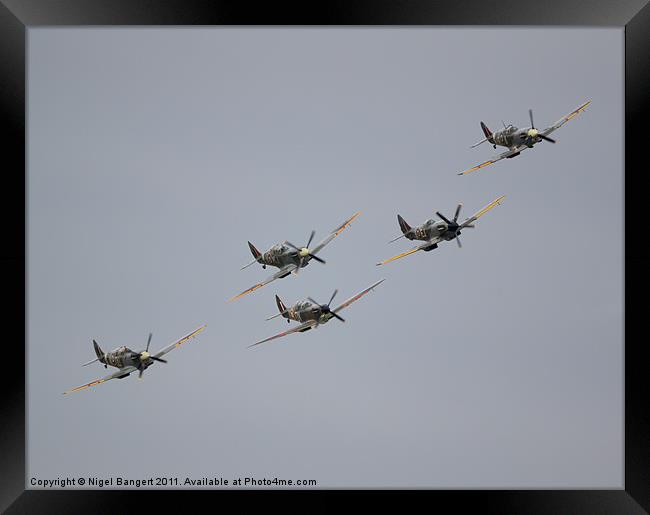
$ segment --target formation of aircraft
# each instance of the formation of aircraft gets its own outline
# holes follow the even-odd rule
[[[138,352],[122,346],[108,353],[103,352],[98,343],[93,339],[93,344],[96,355],[96,358],[83,364],[83,367],[95,362],[99,362],[103,364],[106,369],[109,366],[117,368],[117,371],[104,377],[83,385],[64,392],[66,394],[75,392],[101,384],[112,379],[122,379],[128,376],[137,370],[141,379],[145,369],[157,362],[160,363],[168,363],[161,357],[193,338],[208,325],[203,325],[168,346],[153,354],[148,353],[152,337],[150,332],[145,350]]]
[[[326,261],[317,254],[354,221],[361,213],[357,212],[346,220],[315,246],[310,248],[316,231],[311,232],[306,244],[300,247],[288,241],[276,244],[263,254],[249,240],[248,245],[254,259],[241,269],[247,268],[257,263],[264,269],[269,266],[279,269],[274,274],[230,299],[235,300],[291,273],[297,274],[313,260],[325,265]],[[388,243],[404,238],[423,242],[409,250],[378,263],[383,265],[421,250],[427,252],[436,249],[441,242],[455,240],[458,246],[463,247],[459,238],[462,230],[474,228],[477,220],[502,202],[505,196],[500,196],[466,219],[459,223],[462,204],[458,205],[451,220],[437,211],[438,220],[430,219],[413,228],[398,213],[397,218],[402,234]],[[386,279],[381,279],[332,309],[331,304],[339,290],[335,290],[326,304],[322,304],[309,297],[294,304],[288,308],[276,294],[277,313],[266,320],[282,317],[290,324],[293,320],[299,324],[290,329],[259,341],[248,347],[253,347],[281,337],[314,329],[334,319],[345,322],[339,313],[382,283]],[[155,363],[168,363],[162,356],[193,338],[207,326],[203,325],[187,335],[153,354],[148,353],[152,336],[151,332],[144,351],[134,351],[124,346],[107,353],[102,350],[97,342],[93,340],[96,358],[83,364],[85,366],[95,362],[117,368],[116,372],[65,392],[66,394],[86,389],[113,379],[122,379],[137,371],[140,379],[146,369]],[[507,151],[458,175],[465,175],[503,159],[517,156],[524,150],[544,141],[556,143],[549,135],[584,110],[590,104],[589,100],[547,128],[540,131],[534,125],[532,110],[529,110],[530,127],[521,129],[504,123],[504,129],[493,133],[481,120],[480,124],[485,137],[471,147],[473,148],[485,142],[491,143],[495,149],[499,146],[508,147]]]
[[[309,248],[316,231],[312,231],[305,246],[299,247],[288,241],[276,244],[263,254],[249,241],[248,244],[254,260],[242,268],[242,270],[256,263],[261,264],[264,269],[269,265],[280,269],[266,279],[254,285],[228,300],[233,301],[264,286],[277,279],[284,278],[292,273],[298,274],[299,270],[307,266],[312,259],[325,265],[325,261],[317,255],[320,251],[354,221],[361,213],[357,212],[340,225],[312,249]]]
[[[346,322],[338,313],[359,299],[382,283],[386,279],[381,279],[362,291],[351,297],[335,308],[331,310],[330,305],[339,290],[334,291],[327,304],[321,304],[310,297],[304,300],[296,302],[292,307],[287,308],[276,294],[276,302],[278,307],[279,313],[266,319],[269,320],[281,316],[285,318],[289,324],[292,320],[300,323],[299,325],[280,333],[257,342],[249,346],[249,348],[294,333],[304,332],[326,323],[334,317],[342,322]]]
[[[495,149],[499,146],[507,147],[508,150],[478,165],[459,173],[458,175],[465,175],[483,168],[500,160],[506,158],[513,158],[517,156],[525,149],[532,148],[536,144],[542,141],[553,143],[557,142],[548,136],[567,122],[585,110],[591,101],[587,101],[560,119],[550,126],[540,131],[534,125],[532,110],[529,109],[530,127],[522,128],[518,128],[512,125],[503,124],[504,128],[493,133],[482,121],[480,122],[485,138],[474,144],[471,148],[476,147],[485,142],[491,143]]]
[[[462,247],[459,236],[462,230],[476,227],[473,223],[486,213],[502,202],[505,196],[500,196],[471,216],[460,223],[457,221],[463,204],[457,206],[453,219],[451,221],[439,212],[435,212],[441,220],[428,219],[422,224],[413,228],[398,214],[397,217],[402,234],[388,243],[391,243],[403,237],[410,240],[415,240],[425,242],[407,251],[380,262],[376,265],[383,265],[422,250],[426,252],[436,249],[440,242],[455,240],[458,246]]]

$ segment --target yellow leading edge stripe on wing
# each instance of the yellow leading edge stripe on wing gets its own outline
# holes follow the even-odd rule
[[[226,302],[231,302],[240,298],[245,295],[254,291],[260,288],[264,285],[260,283],[261,284],[256,284],[256,285],[231,298]]]
[[[590,100],[578,108],[573,112],[566,117],[565,120],[567,122],[580,113],[586,109],[586,107],[590,104],[591,100]]]
[[[340,234],[344,229],[351,225],[352,221],[354,221],[361,213],[360,211],[356,213],[336,230],[334,233],[336,235]]]
[[[204,324],[204,325],[200,327],[188,335],[184,337],[175,343],[175,346],[178,347],[182,344],[196,336],[196,335],[207,327],[207,324]]]
[[[415,248],[408,251],[398,255],[390,258],[379,263],[376,264],[379,265],[377,266],[386,264],[390,262],[406,256],[416,252],[421,249],[417,248]]]
[[[505,197],[505,195],[502,195],[483,208],[473,216],[476,220],[482,216],[490,210],[501,203]]]
[[[102,379],[100,380],[94,381],[85,385],[80,386],[68,391],[64,392],[64,394],[67,394],[79,391],[83,389],[91,387],[102,383],[106,380]]]
[[[472,172],[489,165],[497,161],[491,160],[489,160],[476,166],[470,169],[463,172],[458,173],[458,175],[464,175]]]

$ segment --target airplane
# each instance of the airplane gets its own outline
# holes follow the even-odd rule
[[[320,325],[326,323],[334,317],[342,322],[346,322],[338,313],[382,283],[386,279],[381,279],[362,291],[345,301],[337,307],[333,309],[329,308],[331,303],[339,290],[334,291],[327,304],[321,304],[310,297],[304,300],[299,301],[289,308],[286,307],[280,298],[276,294],[276,302],[279,313],[266,319],[267,321],[280,316],[284,317],[289,324],[292,320],[300,323],[300,325],[250,345],[248,348],[294,333],[307,331]]]
[[[121,379],[127,377],[133,372],[139,370],[139,379],[141,379],[145,369],[152,365],[154,362],[167,363],[167,361],[161,357],[196,336],[200,332],[208,325],[206,324],[197,329],[154,354],[148,352],[152,337],[152,333],[149,334],[146,349],[141,352],[134,351],[124,346],[119,347],[111,352],[104,353],[96,341],[93,340],[94,349],[97,357],[81,365],[86,366],[97,361],[103,364],[106,369],[109,365],[118,369],[117,371],[105,377],[67,391],[63,393],[66,394],[76,392],[105,382],[116,378]]]
[[[408,251],[380,262],[376,265],[383,265],[421,250],[428,252],[437,248],[440,242],[445,241],[456,240],[460,249],[462,245],[459,238],[462,229],[470,228],[474,228],[474,222],[493,208],[502,202],[505,196],[500,196],[461,223],[458,223],[458,218],[462,207],[462,203],[457,206],[453,219],[449,220],[439,212],[436,212],[440,220],[429,219],[419,226],[413,228],[398,214],[398,222],[403,234],[395,238],[388,243],[391,243],[403,237],[410,240],[417,240],[425,242]]]
[[[242,270],[256,263],[261,264],[264,270],[269,265],[280,269],[269,277],[228,300],[229,303],[264,286],[277,279],[284,278],[291,273],[298,274],[299,270],[307,266],[312,259],[325,265],[326,261],[316,255],[331,241],[355,220],[361,213],[357,212],[335,229],[324,239],[313,248],[309,248],[316,231],[312,231],[306,245],[300,248],[288,241],[274,245],[267,252],[261,253],[249,240],[248,245],[255,259],[240,269]]]
[[[487,141],[496,149],[497,145],[507,147],[508,150],[480,164],[457,174],[464,175],[473,172],[498,161],[505,158],[513,158],[517,156],[524,150],[532,147],[536,144],[542,141],[547,141],[551,143],[556,143],[556,141],[548,136],[587,108],[591,101],[587,101],[571,112],[563,117],[547,128],[540,131],[534,125],[532,110],[529,109],[530,127],[520,129],[510,124],[503,123],[504,129],[497,131],[493,133],[482,121],[480,122],[485,138],[471,146],[472,149]]]

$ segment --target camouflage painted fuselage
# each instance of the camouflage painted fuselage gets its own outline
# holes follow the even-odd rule
[[[153,363],[153,360],[149,359],[141,362],[139,353],[124,346],[122,346],[99,357],[99,361],[107,365],[118,368],[123,368],[129,366],[139,367],[145,369]]]
[[[313,302],[307,299],[296,302],[292,307],[287,308],[280,299],[276,295],[276,301],[279,310],[282,315],[287,321],[292,320],[302,323],[312,320],[322,324],[330,320],[334,316],[327,312],[324,313],[320,305]]]
[[[453,240],[460,232],[456,233],[455,230],[458,227],[450,227],[445,221],[429,219],[422,224],[405,233],[405,237],[410,240],[428,241],[437,238],[448,241]]]
[[[271,247],[268,251],[263,253],[258,259],[261,264],[281,268],[289,264],[294,264],[298,267],[301,259],[298,252],[294,249],[283,243],[279,243]],[[309,256],[305,256],[302,260],[302,268],[308,265],[310,259]]]
[[[530,136],[529,133],[530,128],[526,128],[520,129],[511,125],[503,129],[492,134],[488,137],[488,141],[496,145],[502,146],[510,148],[515,148],[521,145],[525,145],[530,147],[543,140],[538,136]]]

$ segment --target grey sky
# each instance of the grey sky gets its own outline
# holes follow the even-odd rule
[[[316,479],[322,487],[621,487],[623,479],[622,247],[623,29],[559,29],[349,28],[51,29],[29,29],[28,107],[28,478],[93,475],[138,478],[151,476]],[[224,301],[269,274],[258,266],[239,271],[251,259],[246,239],[263,250],[284,238],[301,244],[315,228],[317,240],[357,210],[363,214],[321,253],[328,265],[314,262],[297,276],[280,280],[230,305]],[[413,225],[463,202],[466,217],[502,193],[507,200],[463,234],[463,249],[453,243],[377,268],[374,263],[409,248],[409,242],[385,243],[398,234],[397,212]],[[105,375],[103,366],[79,367],[93,356],[93,337],[108,351],[122,344],[139,351],[152,330],[154,351],[204,323],[209,325],[195,340],[169,355],[169,364],[149,367],[142,382],[131,377],[67,397],[60,392]],[[482,137],[480,119],[494,130],[504,121],[524,127],[531,107],[538,127],[545,127],[590,98],[589,109],[555,133],[557,145],[546,144],[466,177],[455,174],[494,155],[492,147],[468,148]],[[346,320],[247,350],[247,345],[286,328],[283,320],[263,321],[276,311],[273,295],[278,293],[287,304],[309,295],[325,301],[336,287],[341,301],[383,276],[388,280],[345,312]]]

